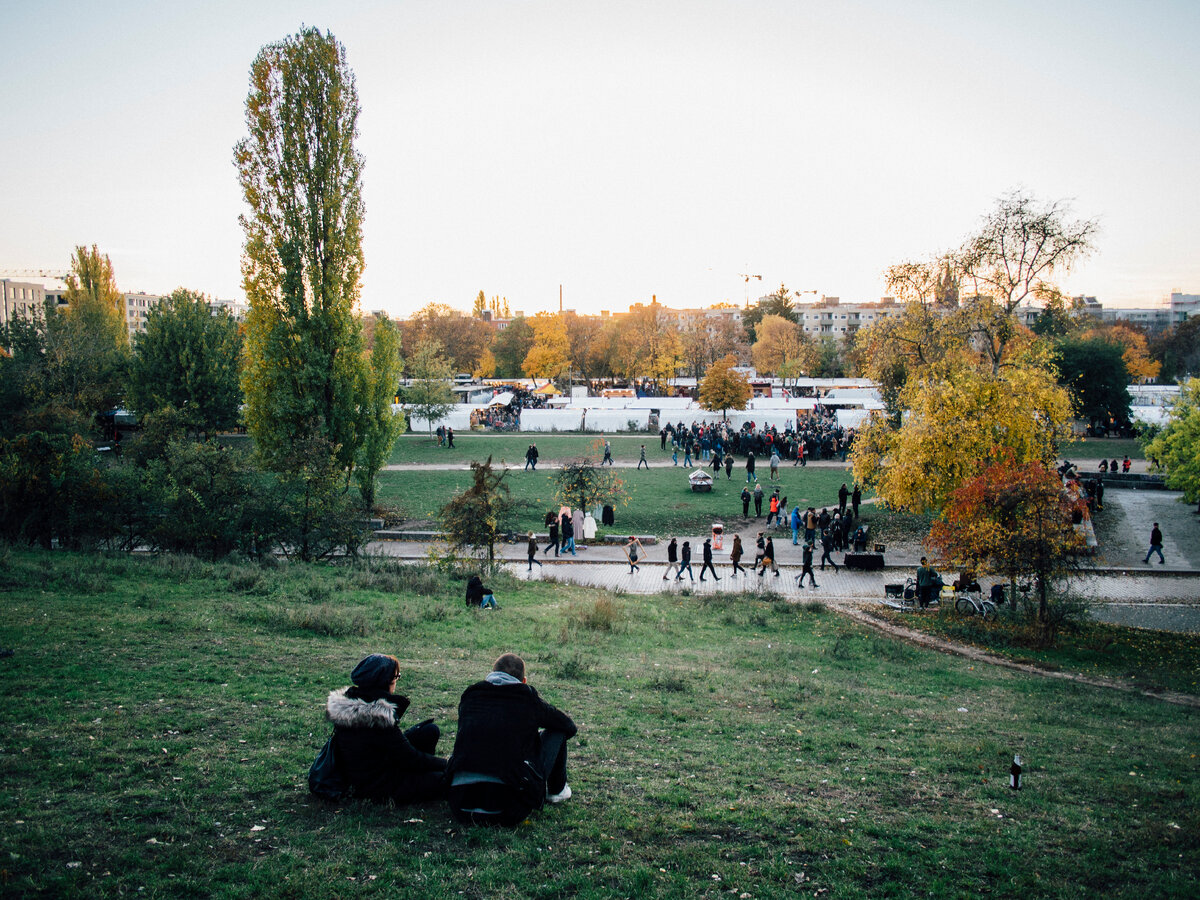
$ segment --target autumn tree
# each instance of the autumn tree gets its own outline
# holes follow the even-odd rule
[[[1148,340],[1144,332],[1137,327],[1126,323],[1118,322],[1088,328],[1083,331],[1082,338],[1098,338],[1117,345],[1121,348],[1125,372],[1130,383],[1143,384],[1158,377],[1161,370],[1161,363],[1150,357]]]
[[[1045,300],[1060,292],[1054,280],[1091,252],[1099,226],[1095,220],[1072,219],[1067,205],[1061,202],[1040,203],[1028,194],[1016,191],[1000,198],[977,232],[967,238],[958,250],[947,256],[965,296],[962,301],[972,314],[974,339],[996,373],[1004,359],[1006,347],[1019,328],[1014,315],[1018,307],[1035,300]]]
[[[568,312],[563,315],[567,333],[571,366],[586,382],[598,376],[603,369],[602,348],[600,337],[603,326],[601,319],[593,316],[581,316],[573,312]]]
[[[910,376],[898,398],[906,414],[900,423],[876,414],[859,431],[851,451],[856,481],[874,488],[888,506],[918,512],[943,510],[955,489],[996,460],[998,453],[1011,453],[1016,465],[1033,463],[1050,464],[1056,459],[1058,444],[1069,437],[1072,410],[1069,393],[1057,384],[1053,368],[1042,347],[1030,343],[1020,357],[1012,358],[998,374],[960,358],[947,360]]]
[[[204,295],[180,288],[152,308],[146,320],[145,331],[137,336],[128,389],[130,403],[138,413],[145,415],[169,409],[178,413],[183,424],[190,430],[207,434],[237,425],[242,395],[239,380],[239,361],[242,343],[237,324],[226,310],[212,311]]]
[[[124,297],[117,288],[110,259],[93,247],[77,247],[71,263],[71,272],[66,278],[65,309],[47,308],[42,346],[45,382],[42,389],[45,401],[66,414],[78,416],[81,428],[87,429],[95,415],[119,405],[124,394],[130,357],[128,331],[124,314]]]
[[[948,504],[931,529],[929,542],[945,559],[981,574],[1001,575],[1012,583],[1019,577],[1035,577],[1038,596],[1038,618],[1045,638],[1053,638],[1049,601],[1052,584],[1075,569],[1083,541],[1072,524],[1079,504],[1064,492],[1062,481],[1052,467],[1037,461],[1018,463],[1010,452],[1002,452],[978,474],[967,479],[951,493]]]
[[[1192,316],[1170,328],[1153,340],[1150,349],[1151,356],[1161,363],[1160,377],[1166,383],[1174,383],[1200,372],[1200,316]]]
[[[589,510],[601,505],[614,505],[627,502],[628,496],[624,480],[616,474],[614,468],[599,465],[596,458],[603,443],[598,439],[592,446],[592,454],[571,459],[558,469],[553,476],[556,502],[574,509]]]
[[[522,364],[523,372],[535,381],[540,377],[549,381],[562,375],[567,371],[570,361],[570,346],[566,325],[561,315],[556,314],[540,312],[531,321],[534,337],[533,342]]]
[[[455,406],[456,398],[450,384],[452,370],[450,364],[442,357],[440,344],[435,341],[427,341],[419,346],[411,356],[408,365],[410,383],[404,392],[404,400],[409,407],[413,418],[425,420],[432,436],[435,421],[443,418]]]
[[[496,334],[491,346],[491,351],[495,364],[495,376],[499,378],[519,378],[522,373],[522,365],[534,341],[534,332],[529,320],[522,316],[514,319],[502,330]]]
[[[733,369],[737,364],[737,358],[730,354],[711,365],[699,387],[699,401],[702,408],[712,411],[721,411],[724,419],[729,409],[745,409],[751,397],[751,388],[748,380]]]
[[[809,372],[816,366],[817,355],[813,342],[803,331],[800,325],[774,314],[763,316],[756,329],[757,340],[751,348],[752,358],[757,371],[783,378],[785,382],[789,378],[795,379]]]
[[[393,410],[403,367],[399,330],[390,320],[383,318],[376,322],[373,345],[367,362],[362,440],[356,461],[354,476],[365,506],[369,509],[374,505],[377,476],[389,459],[396,440],[405,430],[405,416],[403,412]]]
[[[663,385],[674,378],[680,365],[682,349],[676,322],[658,302],[647,305],[638,305],[617,324],[614,367],[617,373],[627,378],[646,377]]]
[[[775,291],[762,298],[759,302],[745,311],[742,317],[742,324],[747,340],[751,345],[757,341],[757,326],[765,316],[772,315],[780,317],[792,322],[798,322],[798,316],[794,303],[795,295],[782,283]]]
[[[475,299],[471,315],[477,318],[482,318],[487,308],[487,300],[484,291],[480,290]]]
[[[509,487],[505,482],[507,470],[493,470],[491,455],[483,462],[473,461],[471,465],[472,485],[454,496],[439,512],[438,516],[446,535],[445,540],[456,550],[469,549],[474,552],[485,551],[489,570],[495,567],[495,545],[510,525],[513,509]]]
[[[361,177],[363,162],[355,147],[359,106],[354,77],[347,64],[344,47],[331,34],[310,28],[263,48],[252,65],[246,109],[247,136],[235,145],[235,161],[248,211],[239,218],[245,235],[242,270],[249,310],[242,384],[246,401],[245,418],[258,452],[270,467],[279,469],[296,456],[290,450],[301,440],[319,436],[332,451],[342,472],[351,472],[361,443],[360,416],[365,378],[359,323],[355,315],[363,266]]]
[[[1155,468],[1166,472],[1166,482],[1169,489],[1181,491],[1187,502],[1196,502],[1200,513],[1200,378],[1191,378],[1181,386],[1180,395],[1171,408],[1167,423],[1157,435],[1145,445],[1144,451],[1147,458],[1153,461]]]
[[[430,303],[420,309],[403,323],[403,344],[412,352],[426,342],[436,342],[442,347],[441,352],[450,364],[454,372],[473,372],[483,354],[492,342],[494,335],[493,326],[479,318],[464,315],[458,310],[444,304]]]

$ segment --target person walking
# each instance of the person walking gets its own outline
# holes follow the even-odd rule
[[[1154,522],[1150,538],[1150,547],[1144,560],[1144,564],[1148,564],[1152,555],[1157,553],[1161,564],[1165,564],[1165,560],[1162,552],[1163,536],[1158,523]]]
[[[856,483],[854,486],[851,496],[851,508],[855,519],[857,519],[859,515],[859,510],[862,498],[862,492],[860,486]]]
[[[644,466],[649,469],[648,463],[646,457],[646,448],[643,443],[640,448],[640,454],[638,463],[636,469],[639,470]]]
[[[611,445],[609,440],[605,438],[603,448],[603,456],[601,465],[607,464],[611,467],[613,464],[613,459],[611,453]]]
[[[849,493],[846,483],[842,483],[842,484],[838,491],[838,507],[840,512],[844,514],[846,509]]]
[[[570,516],[564,515],[562,520],[563,548],[563,552],[570,552],[572,556],[576,556],[575,535],[574,526]]]
[[[780,460],[777,449],[773,449],[769,461],[770,477],[771,481],[778,481]]]
[[[761,517],[762,512],[763,492],[761,484],[756,482],[754,488],[753,495],[756,518]]]
[[[705,581],[705,571],[707,570],[712,572],[714,580],[720,580],[713,566],[713,557],[710,537],[704,541],[703,548],[703,563],[700,577],[700,581]]]
[[[673,443],[673,448],[672,457],[673,465],[677,467],[679,465],[678,454],[678,445]]]
[[[446,433],[446,449],[454,449],[454,436],[452,427],[447,426]]]
[[[692,466],[691,447],[691,440],[685,441],[684,448],[684,462],[683,464],[685,468],[689,468]]]
[[[560,545],[559,538],[559,519],[551,512],[550,517],[551,521],[548,527],[548,534],[549,538],[548,543],[542,552],[546,553],[553,547],[555,557],[558,557]]]
[[[734,463],[734,459],[732,453],[730,452],[726,454],[724,462],[727,480],[731,479],[731,474]]]
[[[748,517],[749,513],[749,506],[751,499],[750,491],[744,486],[740,496],[743,508],[743,517]]]
[[[793,508],[790,517],[790,524],[792,532],[792,545],[798,545],[798,540],[801,523],[800,509],[798,505]]]
[[[768,515],[767,525],[771,526],[773,521],[779,523],[780,498],[778,488],[769,498]]]
[[[777,578],[780,574],[775,561],[775,551],[773,542],[773,538],[768,536],[765,542],[763,557],[758,575],[760,577],[764,574],[769,566]]]
[[[667,548],[667,566],[666,571],[663,576],[663,580],[667,580],[671,573],[672,567],[677,567],[678,559],[678,549],[676,537],[672,537],[669,542]]]
[[[756,551],[752,567],[753,570],[757,570],[762,561],[765,556],[765,541],[763,532],[758,532],[756,539]]]
[[[747,483],[753,482],[757,482],[757,477],[755,471],[756,464],[754,454],[752,450],[747,456],[747,460],[745,465],[746,469],[747,477],[746,476]]]
[[[686,569],[689,575],[689,579],[695,581],[691,566],[691,551],[690,542],[685,540],[682,545],[681,552],[681,558],[679,566],[679,573],[675,580],[681,580],[682,572]]]
[[[822,534],[821,540],[822,552],[820,563],[821,570],[824,571],[826,560],[831,565],[836,573],[839,567],[830,554],[833,552],[835,540],[831,529],[826,529]]]
[[[818,586],[815,581],[815,574],[813,570],[813,545],[807,541],[803,546],[802,559],[802,571],[798,578],[798,586],[803,587],[805,575],[809,577],[811,582],[810,586],[816,589]]]
[[[743,549],[740,535],[735,535],[730,555],[730,561],[732,565],[731,577],[740,572],[745,575],[744,567],[740,566],[740,561],[743,555]]]
[[[635,536],[630,535],[627,542],[624,546],[624,549],[630,564],[630,575],[641,568],[638,564],[640,543]]]
[[[528,532],[527,550],[528,566],[527,571],[531,571],[533,564],[537,564],[540,569],[543,565],[540,561],[536,559],[536,555],[538,547],[538,543],[532,531]]]
[[[527,471],[531,469],[535,472],[539,454],[535,444],[530,444],[525,455],[526,461],[525,470]]]

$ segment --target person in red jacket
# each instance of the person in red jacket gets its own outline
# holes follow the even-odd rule
[[[463,824],[517,825],[546,802],[560,803],[573,796],[567,781],[567,741],[578,732],[570,717],[543,700],[527,682],[523,659],[509,652],[497,659],[489,676],[466,689],[460,698],[458,729],[454,749],[448,764],[448,801],[452,814]]]

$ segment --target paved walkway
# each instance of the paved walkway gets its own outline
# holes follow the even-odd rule
[[[792,601],[819,600],[833,606],[885,601],[884,584],[901,583],[915,572],[918,560],[890,559],[885,570],[872,572],[816,567],[817,587],[798,587],[795,578],[800,572],[800,550],[787,539],[775,542],[780,558],[780,575],[731,575],[726,550],[716,552],[719,581],[709,575],[700,582],[700,553],[697,549],[692,566],[696,581],[671,579],[664,581],[666,547],[659,545],[649,548],[649,557],[640,561],[640,569],[632,574],[621,546],[595,544],[580,548],[575,557],[538,553],[542,565],[529,572],[524,545],[504,544],[497,548],[506,568],[521,580],[554,580],[600,588],[618,593],[651,594],[662,592],[730,593],[767,588]],[[1080,593],[1099,604],[1119,603],[1123,608],[1169,604],[1175,612],[1140,623],[1150,627],[1169,627],[1173,630],[1200,631],[1200,572],[1159,567],[1134,574],[1125,569],[1102,570],[1079,580]],[[428,544],[415,541],[378,541],[368,544],[369,552],[415,560],[425,560]],[[1126,612],[1122,621],[1127,624],[1138,617]],[[698,549],[703,539],[689,538]],[[753,560],[752,546],[746,564]],[[985,589],[992,583],[984,579]]]

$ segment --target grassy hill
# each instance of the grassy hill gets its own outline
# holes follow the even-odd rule
[[[1200,825],[1197,809],[1198,712],[1144,697],[1039,678],[913,648],[847,622],[819,605],[790,605],[770,595],[634,597],[543,582],[493,581],[502,611],[464,609],[461,581],[443,573],[376,560],[336,566],[210,564],[187,558],[116,558],[0,548],[0,646],[15,652],[0,660],[4,724],[0,744],[0,891],[6,896],[619,898],[623,897],[1195,897]],[[306,770],[327,735],[323,700],[366,652],[392,652],[402,660],[400,691],[412,697],[411,722],[433,716],[443,728],[443,752],[452,746],[458,694],[509,649],[526,657],[531,683],[581,725],[570,751],[573,799],[514,830],[462,830],[439,803],[400,809],[316,802],[306,791]],[[1008,790],[1008,766],[1017,751],[1026,759],[1025,790]]]

